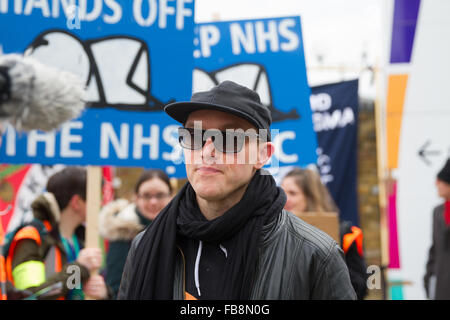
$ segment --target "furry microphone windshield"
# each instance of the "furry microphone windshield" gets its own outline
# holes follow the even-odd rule
[[[74,74],[45,65],[32,58],[14,54],[0,56],[0,122],[7,122],[12,124],[16,130],[27,131],[37,129],[48,131],[56,129],[63,123],[79,116],[85,105],[85,87],[81,80]]]

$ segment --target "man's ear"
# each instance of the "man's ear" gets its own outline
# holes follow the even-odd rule
[[[74,194],[71,198],[69,202],[69,204],[73,209],[77,211],[80,210],[82,205],[81,201],[85,201],[77,194]]]
[[[271,142],[263,142],[265,143],[260,143],[258,149],[258,159],[255,165],[254,166],[255,169],[260,169],[268,162],[275,151],[275,145]]]

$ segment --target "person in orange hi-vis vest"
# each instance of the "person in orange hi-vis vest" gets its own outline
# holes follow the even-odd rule
[[[5,260],[3,254],[4,230],[3,232],[3,230],[2,224],[0,219],[0,300],[7,300],[6,285],[6,279]]]
[[[28,290],[33,294],[28,299],[69,299],[73,300],[83,299],[85,295],[98,299],[105,299],[109,297],[109,291],[101,275],[90,276],[90,270],[96,270],[101,266],[102,258],[100,248],[84,248],[84,228],[83,223],[86,218],[86,170],[79,167],[66,167],[49,178],[45,192],[38,197],[31,205],[34,218],[31,222],[21,226],[7,235],[8,240],[5,245],[6,271],[6,278],[19,290]]]

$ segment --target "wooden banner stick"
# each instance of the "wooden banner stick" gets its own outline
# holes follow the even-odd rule
[[[86,193],[87,191],[86,226],[86,237],[85,248],[99,248],[99,224],[98,217],[101,206],[101,192],[102,172],[101,167],[97,166],[87,166],[87,186]],[[99,270],[91,271],[91,276],[97,274]],[[85,299],[88,300],[94,300],[91,298],[86,296]]]

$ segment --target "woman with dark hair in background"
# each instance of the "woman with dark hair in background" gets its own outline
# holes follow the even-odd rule
[[[339,210],[325,185],[321,182],[319,174],[314,171],[309,169],[295,168],[288,173],[283,179],[281,185],[287,196],[287,201],[285,205],[285,210],[295,213],[306,213],[317,214],[333,212],[339,213]],[[348,221],[340,220],[340,232],[341,246],[344,252],[347,266],[349,270],[350,278],[358,299],[363,299],[367,293],[367,273],[365,260],[363,255],[362,240],[362,233],[360,229],[354,226]]]
[[[115,297],[119,288],[123,269],[133,238],[153,221],[162,209],[167,205],[171,198],[172,193],[172,189],[169,178],[162,170],[152,169],[143,172],[136,183],[135,189],[134,202],[130,203],[127,199],[119,199],[110,203],[103,207],[100,213],[100,232],[103,237],[109,241],[109,247],[106,260],[106,284],[112,288]]]

